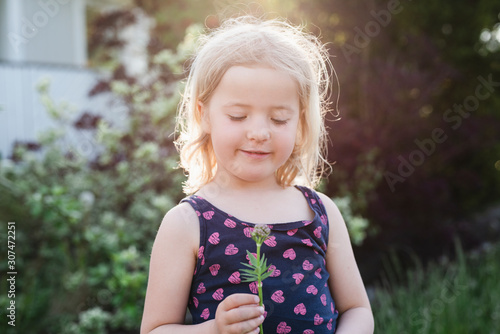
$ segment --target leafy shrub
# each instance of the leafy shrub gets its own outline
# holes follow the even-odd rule
[[[25,145],[18,145],[11,160],[0,160],[0,218],[6,221],[15,219],[17,223],[18,265],[17,288],[18,317],[15,332],[60,333],[101,333],[118,330],[122,333],[136,331],[140,323],[145,292],[151,246],[164,213],[181,199],[183,174],[176,166],[177,157],[172,137],[176,106],[178,101],[179,79],[171,75],[164,80],[158,75],[172,72],[172,68],[179,69],[194,41],[189,33],[186,42],[179,45],[178,52],[153,59],[150,66],[151,80],[145,83],[127,79],[111,80],[109,86],[117,99],[125,103],[127,111],[125,126],[100,117],[86,129],[93,135],[87,144],[94,149],[86,156],[80,153],[80,147],[69,143],[65,130],[71,126],[66,107],[50,99],[49,82],[44,82],[39,87],[42,102],[52,117],[61,125],[41,135],[39,151],[32,151]],[[11,333],[13,329],[4,327],[3,333]],[[5,307],[0,314],[5,319]]]

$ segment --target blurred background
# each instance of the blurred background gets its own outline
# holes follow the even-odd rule
[[[16,327],[8,326],[9,282],[1,279],[0,312],[2,333],[137,333],[141,321],[151,247],[163,215],[184,196],[180,189],[185,175],[176,167],[177,155],[173,144],[175,111],[197,37],[204,29],[217,27],[224,18],[244,14],[284,18],[301,25],[327,43],[340,85],[332,78],[332,113],[326,117],[330,138],[328,159],[334,167],[319,189],[334,199],[344,215],[373,308],[378,333],[497,333],[500,327],[500,113],[500,4],[497,0],[458,1],[362,0],[183,1],[0,0],[0,211],[2,250],[7,255],[7,222],[16,222]],[[10,272],[6,255],[0,264],[2,273]]]

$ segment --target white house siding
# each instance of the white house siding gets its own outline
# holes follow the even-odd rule
[[[37,84],[44,80],[50,80],[50,95],[57,104],[65,101],[76,111],[72,118],[73,122],[85,111],[99,114],[116,124],[124,120],[124,108],[116,105],[111,105],[111,94],[102,94],[89,99],[88,94],[99,78],[95,72],[80,68],[45,65],[5,63],[0,63],[0,153],[3,158],[10,156],[12,152],[12,144],[16,141],[37,141],[37,136],[41,131],[60,126],[51,119],[41,103],[39,94],[36,88]],[[92,143],[88,141],[90,137],[88,130],[79,130],[68,127],[69,131],[70,144],[76,145],[81,154],[88,155],[93,153]]]
[[[85,0],[0,0],[0,60],[6,61],[62,64],[84,66],[87,60],[86,39]]]

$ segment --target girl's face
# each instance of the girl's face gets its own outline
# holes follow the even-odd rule
[[[210,135],[218,166],[216,178],[224,173],[230,177],[232,181],[255,184],[269,182],[276,184],[275,171],[287,161],[293,150],[296,138],[300,112],[298,89],[296,82],[287,74],[267,67],[249,66],[233,66],[227,70],[207,104],[199,103],[204,119],[204,130]]]

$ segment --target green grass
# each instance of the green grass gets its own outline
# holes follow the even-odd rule
[[[383,284],[376,289],[375,299],[372,303],[376,326],[375,333],[396,334],[466,334],[476,333],[487,334],[500,333],[500,243],[486,250],[465,256],[457,242],[457,256],[454,262],[444,261],[429,264],[425,269],[417,262],[417,268],[405,272],[394,260]],[[406,283],[396,283],[402,281]]]

